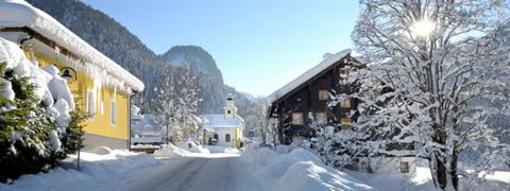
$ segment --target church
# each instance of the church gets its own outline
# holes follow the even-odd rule
[[[227,147],[240,148],[244,146],[243,132],[245,125],[243,118],[237,114],[237,108],[233,97],[230,93],[226,98],[225,103],[223,114],[206,114],[201,116],[204,122],[204,127],[207,131],[206,140],[209,145],[215,145]]]

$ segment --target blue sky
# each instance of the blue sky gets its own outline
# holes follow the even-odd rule
[[[144,1],[126,0],[109,1],[99,0],[84,0],[85,3],[104,12],[119,22],[137,36],[151,49],[158,54],[162,54],[175,45],[197,45],[202,47],[212,55],[223,74],[225,83],[238,89],[256,96],[262,96],[270,94],[320,62],[324,53],[329,52],[333,53],[352,47],[350,36],[359,12],[358,1],[354,0],[309,1],[301,0],[282,0],[278,1],[258,0],[185,1],[155,0]]]

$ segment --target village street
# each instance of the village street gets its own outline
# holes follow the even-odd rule
[[[187,157],[167,160],[161,166],[156,169],[144,171],[137,176],[128,181],[117,190],[124,191],[149,190],[158,191],[187,191],[210,190],[222,190],[226,191],[243,190],[265,190],[257,182],[253,175],[243,170],[242,165],[243,165],[237,156],[222,156],[216,157]]]

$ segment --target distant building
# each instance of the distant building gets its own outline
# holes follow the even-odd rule
[[[204,128],[209,131],[208,135],[210,135],[205,138],[208,144],[221,146],[230,147],[240,148],[244,146],[244,142],[243,131],[245,127],[244,121],[242,117],[237,114],[237,107],[235,106],[235,102],[231,94],[226,99],[226,103],[223,114],[209,114],[201,115],[201,118],[205,121]]]
[[[129,148],[130,134],[130,102],[131,96],[144,89],[144,84],[136,77],[93,47],[46,13],[23,1],[0,1],[0,36],[11,41],[18,43],[25,53],[27,58],[32,60],[33,64],[37,64],[41,67],[50,67],[54,66],[58,68],[61,76],[65,79],[73,95],[75,105],[71,106],[85,112],[89,116],[84,125],[85,137],[84,142],[86,149],[98,146],[107,146],[112,148],[123,149]]]

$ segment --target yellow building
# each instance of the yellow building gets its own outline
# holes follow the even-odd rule
[[[144,84],[137,78],[113,61],[91,46],[49,15],[25,2],[1,1],[0,6],[0,36],[7,39],[18,43],[25,52],[26,56],[41,67],[53,65],[60,69],[61,76],[65,78],[73,95],[76,108],[87,113],[88,117],[85,123],[85,149],[100,146],[107,146],[113,148],[129,148],[130,132],[130,97],[143,90]]]

